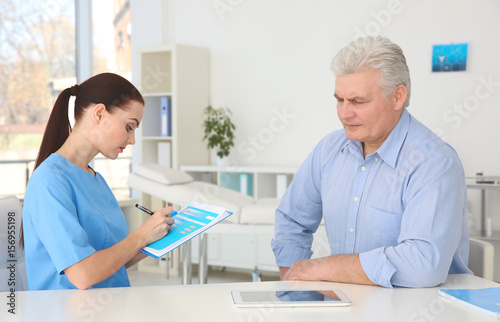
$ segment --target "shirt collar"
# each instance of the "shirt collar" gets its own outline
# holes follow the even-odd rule
[[[410,114],[407,111],[405,107],[397,124],[382,145],[377,151],[382,160],[394,168],[396,165],[397,159],[407,135],[410,126],[411,118]]]
[[[382,160],[394,168],[396,164],[397,158],[401,149],[409,129],[411,120],[411,115],[407,111],[405,107],[398,122],[387,138],[379,149],[375,152],[379,155]],[[347,146],[349,151],[352,155],[363,156],[362,144],[359,141],[347,140],[341,150],[344,152]]]
[[[363,151],[361,142],[347,139],[341,150],[343,154],[344,153],[345,153],[347,147],[347,151],[348,151],[352,154],[358,158],[364,159],[363,158]]]

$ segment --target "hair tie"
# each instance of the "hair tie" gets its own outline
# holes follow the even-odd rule
[[[80,87],[76,84],[70,88],[71,92],[72,97],[73,96],[77,96],[79,88]]]

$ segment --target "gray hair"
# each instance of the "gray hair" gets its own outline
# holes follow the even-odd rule
[[[341,49],[333,59],[331,65],[331,69],[336,76],[344,75],[362,71],[369,69],[378,69],[380,72],[380,86],[385,93],[386,98],[389,99],[398,85],[404,85],[408,92],[404,107],[408,107],[409,105],[411,90],[411,84],[409,72],[405,57],[402,50],[398,45],[391,42],[388,38],[378,36],[376,37],[365,37],[356,39]]]

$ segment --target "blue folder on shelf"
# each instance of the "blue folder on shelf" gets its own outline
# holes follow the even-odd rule
[[[223,208],[191,201],[185,208],[178,212],[172,212],[171,217],[175,219],[175,223],[172,227],[172,229],[166,236],[142,249],[141,252],[155,258],[159,258],[213,226],[230,216],[232,212],[227,211]]]
[[[169,97],[162,97],[161,100],[161,135],[165,137],[173,136],[172,135],[172,109],[171,102]]]

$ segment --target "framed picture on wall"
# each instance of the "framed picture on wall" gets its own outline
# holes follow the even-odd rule
[[[458,44],[433,45],[432,68],[432,72],[443,72],[462,71],[466,71],[466,66],[468,50],[468,43],[462,43]]]

